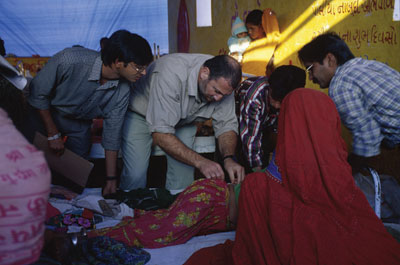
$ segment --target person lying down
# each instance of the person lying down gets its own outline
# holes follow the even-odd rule
[[[101,236],[105,236],[124,243],[129,246],[135,247],[154,248],[158,248],[175,245],[182,244],[186,242],[194,236],[207,234],[231,230],[235,228],[237,212],[234,184],[227,184],[224,180],[206,179],[200,179],[195,181],[178,195],[176,199],[169,208],[149,211],[134,209],[134,217],[126,217],[116,226],[89,231],[86,236],[90,238]],[[50,250],[49,255],[57,259],[64,256],[67,253],[61,253],[65,244],[59,241],[67,242],[67,240],[71,240],[67,234],[48,233],[47,241],[49,245],[55,245],[59,243],[60,247]],[[53,239],[57,240],[51,243]]]
[[[135,210],[134,217],[125,217],[117,226],[95,230],[88,233],[88,237],[102,236],[106,236],[125,243],[130,246],[149,248],[157,248],[185,243],[194,236],[198,235],[231,230],[235,227],[236,219],[236,211],[235,196],[233,186],[222,180],[200,179],[195,181],[182,192],[168,209],[162,209],[151,211]]]

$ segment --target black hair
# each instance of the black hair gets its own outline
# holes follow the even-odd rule
[[[153,59],[152,51],[148,42],[142,37],[136,34],[130,32],[126,30],[118,30],[112,34],[107,43],[101,50],[101,58],[105,66],[109,66],[117,60],[124,62],[126,64],[133,62],[140,66],[148,65]]]
[[[291,65],[284,65],[275,69],[275,70],[271,75],[268,81],[270,86],[271,92],[271,97],[275,100],[282,102],[285,96],[295,89],[300,88],[305,86],[306,78],[306,74],[304,70],[298,67]]]
[[[240,65],[235,59],[228,55],[219,55],[207,60],[204,64],[205,67],[209,68],[210,72],[209,76],[209,80],[216,80],[221,77],[229,81],[232,88],[236,89],[240,82],[242,77],[242,73]]]
[[[258,9],[254,9],[256,10],[252,10],[247,16],[245,20],[245,24],[249,23],[258,26],[262,24],[262,21],[263,11],[262,11]]]
[[[324,59],[328,53],[332,53],[335,57],[338,65],[342,65],[349,60],[354,58],[354,56],[347,45],[336,33],[332,32],[328,32],[318,36],[299,50],[298,55],[300,60],[303,64],[306,62],[317,62],[322,64]]]
[[[4,109],[8,114],[8,115],[13,122],[16,127],[20,132],[23,127],[24,121],[26,113],[26,105],[24,96],[22,91],[18,89],[10,82],[1,75],[0,76],[0,108]]]
[[[107,37],[102,37],[100,40],[100,48],[103,49],[107,44],[109,40]]]
[[[6,54],[4,43],[4,40],[0,38],[0,55],[4,57]]]

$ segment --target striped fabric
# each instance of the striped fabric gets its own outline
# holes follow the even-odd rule
[[[242,149],[251,168],[258,167],[263,167],[263,152],[261,147],[262,143],[262,132],[265,127],[274,125],[277,120],[277,113],[273,113],[267,100],[268,94],[268,89],[269,85],[266,77],[254,77],[243,81],[239,89],[240,107],[240,135],[242,143]]]

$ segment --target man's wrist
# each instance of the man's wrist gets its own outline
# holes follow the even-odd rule
[[[225,160],[230,158],[233,159],[235,161],[237,161],[236,156],[234,155],[227,155],[223,157],[223,162],[227,161]]]
[[[48,137],[47,140],[50,141],[58,139],[61,137],[61,133],[58,133],[54,135]]]
[[[106,181],[111,181],[116,180],[119,178],[116,176],[106,176],[105,179],[106,177]]]

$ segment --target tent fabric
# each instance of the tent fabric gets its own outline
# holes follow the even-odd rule
[[[154,44],[159,45],[161,54],[168,53],[168,7],[167,0],[116,0],[112,1],[106,0],[38,0],[34,1],[28,0],[14,0],[12,1],[0,1],[0,37],[5,41],[6,54],[14,54],[20,57],[29,57],[33,55],[38,55],[42,57],[51,56],[62,49],[75,45],[79,45],[96,50],[100,50],[100,38],[108,37],[117,30],[124,29],[138,34],[147,39],[153,49]]]

